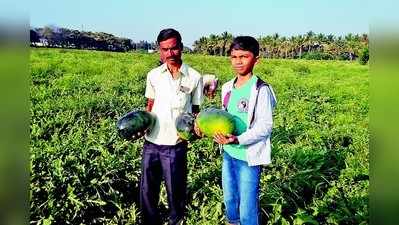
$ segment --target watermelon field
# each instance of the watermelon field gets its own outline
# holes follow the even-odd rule
[[[143,109],[145,105],[144,91],[147,72],[158,65],[158,54],[103,52],[99,51],[32,48],[30,56],[31,83],[30,88],[30,138],[30,224],[139,224],[141,219],[138,201],[142,139],[134,142],[123,141],[117,134],[116,127],[117,118],[134,109]],[[272,147],[272,166],[264,167],[261,182],[260,202],[263,224],[369,224],[368,202],[369,196],[369,67],[353,61],[329,61],[262,59],[253,72],[273,85],[278,101],[274,116]],[[221,156],[214,141],[205,138],[191,143],[188,155],[188,206],[187,225],[207,224],[212,225],[224,224],[221,182]],[[228,57],[185,54],[182,59],[202,74],[216,74],[222,83],[234,77]],[[215,100],[206,99],[201,108],[221,106],[219,86]],[[162,213],[167,216],[166,190],[162,187],[160,202]]]

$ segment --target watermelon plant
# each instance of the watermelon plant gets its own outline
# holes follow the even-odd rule
[[[159,56],[155,54],[133,53],[118,53],[83,50],[32,48],[30,58],[31,83],[30,88],[31,113],[30,136],[30,224],[141,224],[141,215],[139,208],[139,186],[143,140],[127,141],[119,137],[115,122],[132,109],[144,108],[146,101],[144,97],[146,73],[158,65]],[[275,111],[272,136],[272,164],[263,169],[260,186],[260,201],[262,224],[369,224],[368,202],[369,196],[369,86],[368,65],[345,61],[263,59],[256,65],[254,73],[272,85],[280,102]],[[216,144],[208,137],[190,143],[187,154],[188,164],[188,199],[186,224],[223,224],[225,219],[221,183],[221,156]],[[228,57],[184,54],[184,61],[202,74],[215,74],[222,84],[234,78]],[[208,108],[221,108],[220,85],[213,99],[206,98],[201,110]],[[166,191],[162,185],[159,205],[166,224],[167,204]],[[305,77],[297,68],[307,68]]]

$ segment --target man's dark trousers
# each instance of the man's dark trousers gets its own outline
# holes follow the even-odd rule
[[[153,225],[161,224],[161,220],[158,208],[161,180],[164,179],[167,193],[169,212],[169,224],[176,224],[183,219],[185,212],[186,197],[187,177],[187,142],[182,142],[172,146],[168,145],[159,145],[146,141],[145,140],[142,156],[141,181],[140,194],[140,202],[143,219],[144,224]]]

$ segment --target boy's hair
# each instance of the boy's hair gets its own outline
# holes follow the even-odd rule
[[[232,40],[234,41],[232,42],[228,51],[228,55],[230,55],[232,50],[240,50],[249,51],[253,53],[255,57],[259,55],[259,45],[258,41],[254,38],[250,36],[238,36]]]
[[[176,38],[177,42],[179,43],[181,48],[183,47],[182,40],[180,33],[174,29],[170,28],[165,29],[161,30],[159,34],[158,33],[157,42],[159,46],[159,43],[168,39],[172,38]]]

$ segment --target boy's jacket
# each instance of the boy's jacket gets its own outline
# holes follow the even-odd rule
[[[257,83],[251,87],[248,110],[247,124],[249,124],[248,129],[243,133],[237,137],[239,144],[244,145],[247,147],[246,153],[248,165],[250,166],[263,165],[267,165],[271,163],[271,141],[270,141],[272,130],[273,121],[272,118],[273,110],[277,102],[274,92],[271,86],[258,77]],[[227,111],[227,107],[233,85],[237,79],[235,78],[222,85],[222,97],[223,109]]]

